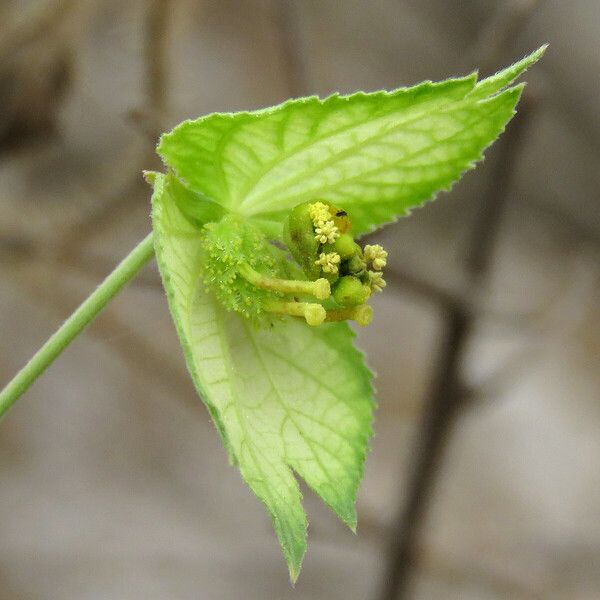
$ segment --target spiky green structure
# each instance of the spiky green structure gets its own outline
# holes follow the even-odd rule
[[[287,269],[285,255],[270,243],[260,231],[252,225],[232,215],[228,215],[220,221],[206,224],[201,231],[201,241],[206,260],[204,274],[204,283],[217,297],[227,310],[235,311],[251,319],[256,319],[265,312],[265,301],[281,298],[282,294],[257,288],[240,275],[240,270],[245,264],[262,274],[272,277],[286,277]]]

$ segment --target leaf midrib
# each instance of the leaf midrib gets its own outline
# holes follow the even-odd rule
[[[248,185],[246,190],[240,194],[239,209],[247,215],[260,214],[261,201],[256,202],[256,198],[261,199],[276,194],[278,190],[287,188],[311,175],[305,171],[298,173],[295,177],[281,182],[262,191],[253,198],[251,198],[251,193],[258,185],[274,168],[313,146],[348,130],[372,123],[376,120],[365,119],[320,138],[305,143],[282,156],[278,160],[273,162],[256,178]],[[346,157],[355,153],[356,148],[371,144],[377,140],[394,132],[398,129],[418,120],[429,114],[431,106],[427,110],[412,114],[409,118],[402,120],[392,127],[383,132],[379,132],[361,141],[350,146],[341,152],[332,155],[329,159],[319,162],[319,169],[325,168]],[[441,113],[448,114],[451,110],[457,110],[475,102],[471,100],[454,101],[448,100],[440,106],[448,108]],[[244,205],[248,204],[248,198],[253,200],[254,210],[243,211]],[[396,111],[391,111],[383,116],[376,118],[383,120],[389,118]]]
[[[295,201],[300,202],[303,197],[306,193],[310,193],[311,197],[318,197],[328,190],[336,187],[342,184],[346,184],[355,180],[364,178],[383,171],[397,167],[397,165],[384,165],[374,169],[363,171],[352,177],[344,179],[340,181],[323,186],[300,195],[294,196]],[[465,133],[465,129],[462,129],[449,136],[416,151],[403,156],[403,160],[411,160],[431,150],[437,143],[445,143]],[[457,164],[465,163],[468,164],[474,159],[461,157],[462,160],[456,159]],[[476,125],[490,116],[486,115],[481,117],[468,126]],[[354,146],[344,151],[345,154],[352,154],[355,148]],[[258,209],[256,212],[248,213],[248,216],[263,214]],[[288,187],[297,182],[288,183],[283,187]],[[343,159],[343,156],[335,155],[335,158]],[[327,161],[319,165],[327,166]],[[308,176],[303,174],[299,180]],[[273,194],[273,190],[278,188],[271,188],[270,193]],[[282,206],[282,210],[290,207]],[[370,144],[374,138],[370,138]],[[494,114],[498,111],[496,110]]]
[[[282,162],[315,144],[326,140],[361,125],[367,124],[370,120],[363,120],[361,122],[343,126],[316,138],[310,136],[308,140],[286,152],[282,153],[276,160],[271,161],[265,165],[260,165],[265,168],[261,175],[255,179],[250,181],[239,194],[241,200],[239,204],[240,207],[251,191],[257,184],[257,183]],[[239,130],[239,128],[250,121],[241,120],[231,128],[231,134]],[[377,118],[386,118],[398,110],[396,107],[381,114]],[[428,102],[441,101],[446,101],[446,103],[452,103],[457,101],[449,98],[433,98]],[[392,98],[394,93],[412,91],[416,88],[404,88],[388,95]],[[464,82],[468,81],[469,77],[461,78],[447,81],[455,81]],[[425,82],[432,87],[440,84],[429,82]],[[324,109],[325,105],[321,103],[319,108]],[[464,95],[468,94],[467,90]]]
[[[246,336],[254,349],[256,355],[273,391],[279,405],[286,416],[294,426],[298,434],[310,449],[315,461],[320,468],[331,487],[335,491],[335,495],[340,502],[340,507],[344,504],[342,495],[337,490],[335,486],[335,480],[327,468],[314,448],[312,442],[314,441],[309,437],[305,436],[301,427],[294,418],[293,414],[283,400],[277,386],[273,380],[270,371],[267,367],[261,351],[252,334],[247,323],[244,322],[243,325],[246,331]],[[340,465],[346,470],[347,466],[338,458]],[[282,438],[283,445],[286,445]],[[329,451],[331,456],[335,456]]]

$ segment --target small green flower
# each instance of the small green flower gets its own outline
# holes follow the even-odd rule
[[[364,249],[364,256],[366,261],[371,264],[374,270],[380,271],[386,266],[388,253],[384,250],[382,246],[378,245],[366,245]]]
[[[335,252],[327,253],[322,252],[319,257],[315,264],[320,266],[323,272],[325,273],[338,274],[338,268],[341,258],[339,254]]]
[[[387,284],[383,278],[382,272],[378,272],[368,271],[369,280],[369,284],[371,291],[375,293],[379,293],[383,291]]]
[[[334,298],[338,304],[346,307],[362,305],[369,297],[371,293],[370,287],[364,284],[360,279],[352,275],[346,275],[338,281],[334,291]]]
[[[315,238],[320,244],[333,243],[340,235],[338,229],[332,220],[327,221],[320,221],[315,229]]]

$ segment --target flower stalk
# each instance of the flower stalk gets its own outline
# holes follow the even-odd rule
[[[16,401],[66,348],[89,324],[121,290],[148,262],[154,254],[153,234],[151,233],[138,244],[105,279],[100,285],[79,307],[47,341],[21,370],[14,377],[0,393],[0,419]]]
[[[246,264],[239,266],[239,274],[250,283],[256,287],[269,291],[279,292],[289,294],[310,295],[320,300],[324,300],[329,298],[331,294],[330,282],[323,278],[320,278],[314,281],[294,280],[289,280],[265,276]]]

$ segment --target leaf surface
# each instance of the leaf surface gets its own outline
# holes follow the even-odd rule
[[[509,86],[544,53],[545,47],[491,77],[478,82],[476,74],[392,91],[303,98],[260,111],[210,115],[183,123],[161,138],[158,151],[171,170],[167,175],[151,174],[156,254],[170,306],[191,376],[221,435],[232,462],[238,466],[243,478],[268,509],[294,581],[297,577],[306,548],[306,520],[296,473],[352,528],[356,527],[355,501],[371,430],[373,403],[371,375],[353,344],[353,334],[345,324],[326,324],[315,328],[290,318],[275,320],[270,327],[257,328],[237,313],[227,313],[203,284],[203,249],[199,230],[207,221],[219,221],[219,226],[250,223],[281,242],[283,222],[293,207],[304,201],[322,200],[345,209],[351,214],[354,235],[361,235],[406,213],[449,187],[482,157],[484,149],[500,134],[514,113],[523,85]]]
[[[179,208],[187,206],[184,189],[170,176],[156,174],[154,178],[153,219],[157,259],[172,313],[192,378],[220,433],[233,463],[238,465],[243,478],[268,509],[290,570],[292,581],[297,577],[305,551],[307,521],[294,471],[352,528],[356,527],[355,501],[371,430],[373,399],[370,373],[363,363],[363,356],[353,347],[351,330],[344,324],[327,324],[314,329],[290,318],[275,321],[272,327],[258,328],[236,313],[227,313],[204,288],[202,277],[202,251],[197,228]]]
[[[522,90],[522,85],[506,88],[544,53],[543,47],[521,61],[478,83],[476,74],[437,83],[428,82],[390,92],[358,93],[347,96],[334,95],[322,100],[316,97],[291,100],[275,107],[252,112],[218,113],[183,123],[161,138],[158,150],[164,160],[194,191],[232,211],[252,218],[271,234],[278,235],[283,220],[293,206],[308,200],[324,200],[344,208],[353,216],[353,232],[359,236],[421,205],[441,190],[448,190],[461,175],[483,157],[483,150],[496,139],[513,115]]]

